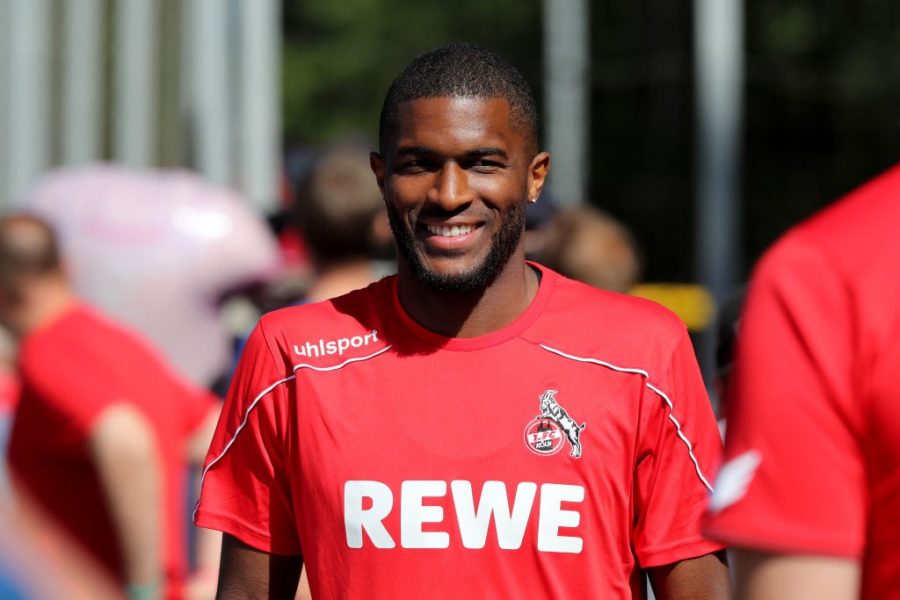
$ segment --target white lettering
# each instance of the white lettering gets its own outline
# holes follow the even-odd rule
[[[443,521],[443,508],[439,506],[423,506],[423,497],[442,497],[446,495],[447,486],[445,481],[424,481],[404,481],[401,486],[401,545],[405,548],[435,548],[440,549],[449,547],[449,534],[445,532],[424,532],[421,526],[425,523],[438,523]]]
[[[462,547],[479,550],[486,546],[490,526],[493,520],[499,548],[509,550],[521,549],[533,510],[538,509],[537,532],[533,532],[538,552],[582,553],[583,538],[573,535],[559,535],[563,528],[578,529],[582,517],[577,509],[563,509],[563,503],[582,503],[586,497],[584,487],[575,485],[545,484],[540,485],[540,501],[535,503],[539,484],[521,481],[517,486],[511,507],[506,482],[489,480],[483,484],[476,509],[472,483],[464,480],[455,480],[449,483]],[[347,481],[344,486],[344,518],[348,548],[363,548],[365,533],[374,547],[385,549],[395,548],[396,544],[384,523],[394,506],[394,492],[386,484],[376,481]],[[427,498],[444,498],[447,494],[447,482],[438,480],[411,480],[402,482],[400,488],[400,548],[445,549],[450,545],[449,531],[424,530],[424,525],[444,523],[445,511],[443,506],[425,503]]]
[[[359,335],[348,337],[329,340],[321,339],[317,341],[308,341],[303,345],[293,345],[293,350],[296,355],[310,357],[317,357],[336,354],[341,355],[350,348],[359,348],[379,341],[377,330],[373,330],[363,335]]]
[[[395,548],[395,543],[382,523],[383,519],[390,513],[393,505],[393,496],[391,490],[386,484],[376,481],[346,481],[344,488],[344,515],[347,543],[350,548],[362,548],[364,529],[376,548]],[[372,502],[371,508],[363,509],[363,498],[369,498]]]
[[[492,516],[495,522],[499,548],[505,549],[517,549],[521,547],[537,488],[536,483],[524,482],[518,484],[512,511],[510,511],[505,483],[500,481],[487,481],[483,486],[476,513],[474,506],[472,484],[467,481],[457,480],[451,482],[451,489],[459,526],[463,546],[472,549],[482,549],[485,545],[489,526]]]
[[[565,553],[581,553],[584,541],[579,537],[559,535],[559,529],[563,527],[572,528],[578,527],[580,520],[580,512],[569,510],[562,510],[561,506],[562,502],[582,502],[584,498],[584,488],[580,486],[556,484],[542,484],[541,489],[540,506],[537,547],[539,551]]]

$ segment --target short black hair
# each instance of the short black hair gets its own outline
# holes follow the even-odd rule
[[[318,158],[308,174],[300,183],[294,210],[294,215],[314,258],[319,265],[346,260],[371,257],[373,250],[372,229],[375,218],[384,207],[380,192],[370,169],[368,152],[353,144],[343,143],[330,148]]]
[[[493,51],[468,43],[454,43],[417,56],[402,71],[393,82],[387,92],[381,113],[379,127],[379,149],[384,154],[390,140],[397,128],[400,104],[406,101],[425,98],[449,97],[502,98],[508,102],[513,123],[522,131],[531,154],[538,151],[538,134],[537,113],[531,89],[522,74],[512,65]]]
[[[23,214],[0,217],[0,292],[14,299],[19,299],[25,282],[29,279],[62,274],[61,254],[55,233],[49,224],[39,218]]]

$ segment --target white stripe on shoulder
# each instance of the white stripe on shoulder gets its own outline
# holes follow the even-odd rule
[[[682,441],[687,448],[689,457],[700,480],[709,492],[713,492],[713,488],[705,476],[693,451],[693,445],[683,432],[680,424],[674,415],[674,406],[672,400],[660,389],[651,383],[649,373],[643,369],[622,367],[605,361],[593,358],[576,356],[543,344],[538,345],[545,350],[574,361],[599,365],[618,372],[641,375],[645,380],[645,386],[663,399],[668,408],[668,419],[673,423],[677,437]]]
[[[366,356],[350,358],[336,365],[324,367],[319,367],[305,363],[296,364],[292,368],[293,374],[274,382],[257,395],[245,411],[241,422],[223,449],[202,471],[200,485],[200,492],[194,508],[192,518],[195,519],[202,495],[203,484],[208,471],[223,458],[234,444],[238,436],[248,423],[250,415],[262,399],[280,385],[292,380],[296,379],[296,372],[301,369],[307,368],[315,371],[324,372],[337,370],[349,364],[371,359],[389,350],[393,345],[388,345],[375,352]]]
[[[296,364],[292,367],[292,371],[296,373],[299,369],[306,368],[316,371],[323,372],[337,370],[351,363],[368,360],[377,356],[391,349],[393,345],[388,345],[370,354],[365,356],[349,358],[339,364],[325,367],[320,367],[305,363],[300,363]]]

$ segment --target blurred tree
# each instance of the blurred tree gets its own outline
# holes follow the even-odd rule
[[[756,0],[747,3],[747,111],[745,169],[745,245],[748,264],[785,229],[900,160],[900,41],[900,4],[882,0],[780,2],[776,0]]]
[[[341,135],[356,134],[374,140],[377,134],[377,122],[384,94],[392,79],[414,55],[453,41],[470,41],[496,50],[515,63],[539,92],[541,47],[540,0],[458,0],[452,3],[433,0],[410,3],[399,0],[344,0],[340,2],[284,0],[285,42],[283,63],[284,107],[284,125],[286,138],[296,143],[320,143]]]
[[[899,159],[900,145],[900,3],[887,0],[745,0],[746,46],[745,135],[742,188],[744,257],[743,278],[762,250],[787,228]],[[694,131],[692,2],[663,0],[599,0],[591,3],[591,165],[589,202],[607,210],[631,228],[646,257],[645,277],[651,281],[693,281]],[[284,0],[285,35],[284,72],[285,137],[294,143],[317,144],[351,132],[375,140],[380,104],[389,82],[414,54],[454,40],[472,41],[499,51],[523,70],[541,105],[542,0],[421,0],[413,5],[399,0]]]
[[[592,71],[592,196],[589,200],[616,216],[631,229],[646,258],[644,276],[649,281],[692,281],[694,276],[693,237],[693,148],[692,16],[689,2],[671,2],[667,0],[609,0],[592,5],[591,25]]]

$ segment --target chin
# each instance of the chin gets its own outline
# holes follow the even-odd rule
[[[467,265],[454,269],[434,269],[426,267],[420,260],[417,264],[413,264],[411,269],[417,281],[426,288],[443,293],[468,293],[484,289],[491,283],[496,275],[496,270],[487,260],[474,265]]]

